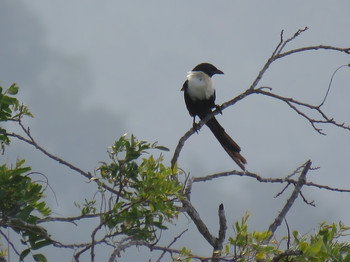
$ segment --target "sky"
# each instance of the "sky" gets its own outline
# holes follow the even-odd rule
[[[140,139],[157,141],[171,150],[165,154],[165,161],[169,163],[178,140],[192,126],[192,120],[187,111],[180,90],[188,72],[200,62],[211,62],[226,74],[214,76],[218,104],[228,101],[248,88],[279,42],[282,29],[286,38],[307,25],[309,29],[288,45],[286,49],[322,44],[350,48],[349,17],[350,2],[345,0],[333,2],[312,0],[308,1],[240,1],[236,0],[216,1],[108,1],[76,0],[46,1],[2,0],[0,4],[0,84],[5,87],[16,81],[20,87],[19,99],[29,106],[36,118],[25,120],[37,142],[49,151],[90,172],[99,166],[99,161],[107,161],[107,147],[125,133],[134,134]],[[247,169],[264,177],[285,177],[310,158],[319,169],[311,172],[307,178],[314,182],[335,187],[350,188],[349,172],[350,132],[331,126],[322,126],[327,136],[317,134],[309,123],[294,112],[285,104],[267,97],[254,95],[228,108],[217,118],[242,149],[242,154],[248,161]],[[284,186],[263,184],[249,178],[232,177],[193,186],[192,201],[212,232],[217,232],[217,210],[220,203],[224,204],[229,225],[238,220],[248,211],[251,215],[249,224],[252,230],[265,230],[277,215],[291,192],[274,199]],[[349,55],[332,52],[319,51],[296,54],[277,61],[269,69],[258,86],[269,86],[278,94],[318,105],[322,100],[334,70],[350,61]],[[94,187],[77,174],[50,160],[29,146],[14,141],[0,162],[12,163],[18,158],[25,158],[34,170],[44,173],[48,177],[54,192],[47,191],[47,200],[57,215],[76,215],[79,211],[74,205],[74,201],[81,203],[94,192]],[[350,195],[304,187],[303,192],[307,200],[315,200],[316,207],[308,206],[299,198],[287,216],[289,226],[304,233],[313,232],[321,221],[336,222],[340,220],[346,225],[350,225],[350,213],[346,207]],[[181,153],[178,165],[193,177],[238,169],[205,126],[197,135],[193,135],[186,143]],[[344,68],[337,72],[324,109],[328,115],[349,125],[350,69]],[[193,251],[210,256],[211,249],[186,217],[180,217],[174,226],[162,236],[167,244],[186,227],[191,228],[177,246],[188,245]],[[65,229],[64,225],[53,225],[51,230],[61,239],[70,239],[70,230],[75,230],[77,239],[86,239],[87,235],[73,228]],[[127,251],[120,261],[130,261],[145,253],[146,261],[153,256],[141,248]],[[47,249],[47,256],[52,262],[57,257],[70,261],[71,253],[60,250]],[[282,226],[277,233],[287,234]]]

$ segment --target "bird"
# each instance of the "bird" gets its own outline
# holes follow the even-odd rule
[[[212,112],[212,108],[216,108],[222,114],[220,106],[215,104],[216,94],[213,81],[212,76],[216,74],[225,74],[210,63],[200,63],[191,70],[187,75],[187,79],[180,90],[184,92],[184,98],[187,109],[193,118],[193,127],[197,132],[198,126],[195,121],[196,116],[202,119]],[[245,165],[247,162],[245,158],[240,154],[241,148],[226,132],[214,116],[206,123],[206,124],[227,153],[240,168],[245,172]]]

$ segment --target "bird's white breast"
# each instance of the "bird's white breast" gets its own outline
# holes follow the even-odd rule
[[[206,74],[202,72],[198,71],[192,71],[187,74],[188,85],[188,90],[187,88],[188,93],[192,100],[206,100],[210,98],[214,93],[215,91],[212,78],[210,77]]]

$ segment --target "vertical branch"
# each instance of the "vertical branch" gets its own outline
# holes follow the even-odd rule
[[[286,215],[292,206],[297,197],[300,192],[303,185],[305,184],[306,180],[306,175],[310,168],[312,163],[309,159],[304,165],[304,167],[300,175],[297,183],[290,197],[287,201],[285,205],[275,220],[269,227],[268,231],[271,231],[272,233],[270,237],[270,239],[272,238],[276,230],[281,224]]]
[[[223,249],[223,243],[225,239],[227,227],[227,222],[226,218],[223,204],[220,204],[218,212],[219,220],[219,227],[218,238],[216,238],[213,255],[213,262],[218,261],[220,261],[220,259],[216,260],[216,258],[215,257],[219,255],[221,250]]]

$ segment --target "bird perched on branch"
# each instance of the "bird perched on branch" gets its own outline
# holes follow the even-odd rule
[[[213,75],[218,74],[223,74],[223,72],[210,63],[201,63],[195,67],[189,72],[181,90],[184,91],[184,95],[185,103],[190,115],[193,117],[193,124],[195,129],[196,127],[195,117],[198,116],[202,119],[206,117],[212,110],[214,107],[221,112],[220,106],[215,104],[215,100],[216,96],[212,78]],[[241,149],[235,141],[226,133],[224,129],[219,123],[214,116],[206,123],[206,124],[228,154],[242,170],[245,170],[246,159],[240,154]]]

